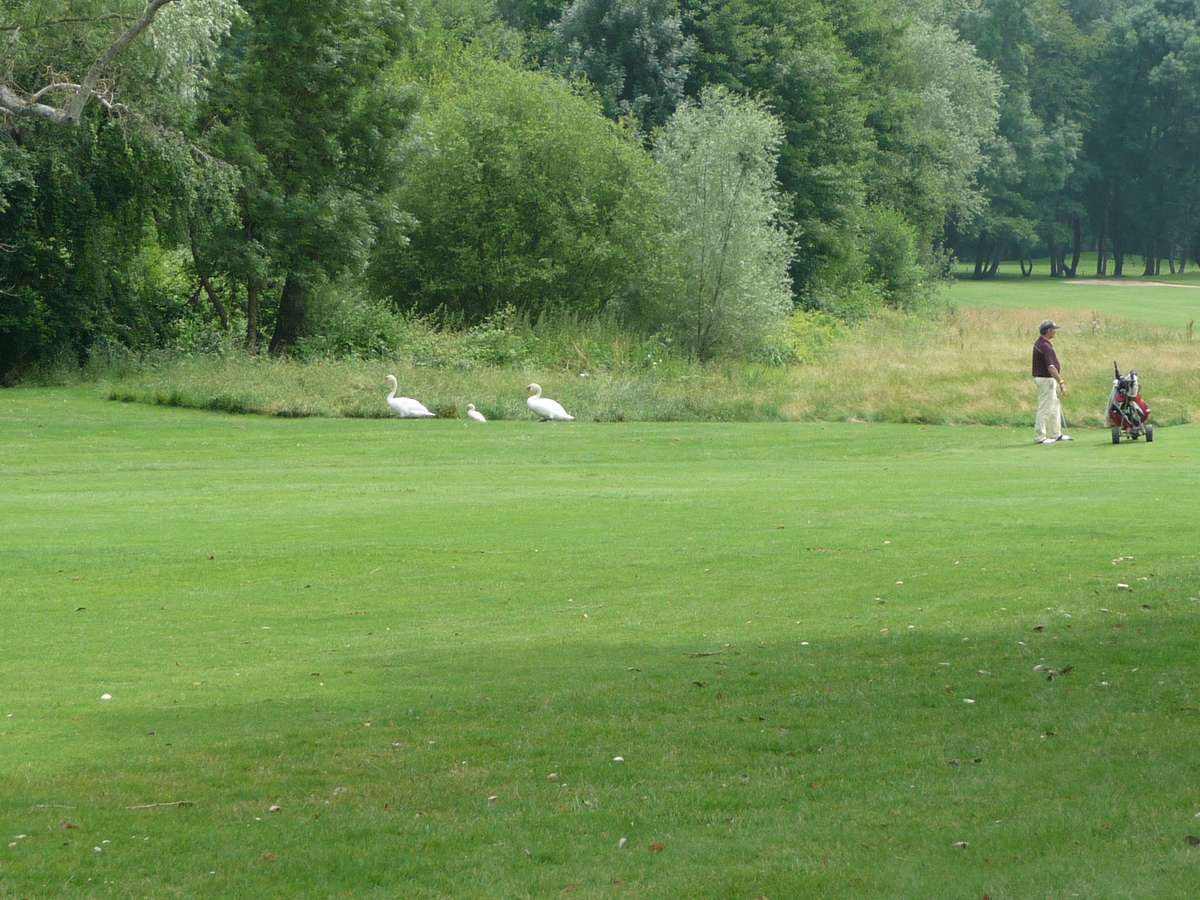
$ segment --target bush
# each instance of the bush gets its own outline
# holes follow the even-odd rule
[[[859,281],[846,284],[816,283],[805,297],[805,305],[808,310],[820,313],[849,324],[857,323],[869,318],[885,308],[887,300],[882,286],[874,282]]]
[[[312,293],[306,325],[307,334],[298,341],[296,351],[300,357],[347,357],[376,358],[394,356],[401,352],[412,329],[412,323],[397,313],[384,301],[366,297],[350,286],[330,283]]]
[[[922,303],[926,273],[920,261],[916,230],[901,213],[886,207],[877,206],[867,209],[863,222],[863,236],[870,279],[879,284],[889,305],[901,309],[915,309]]]
[[[443,310],[460,315],[463,323],[474,324],[508,306],[535,315],[550,309],[567,309],[589,316],[607,308],[632,305],[655,283],[646,275],[656,270],[663,249],[659,173],[633,134],[603,117],[595,101],[578,96],[567,83],[544,73],[522,71],[497,60],[468,59],[432,85],[429,106],[417,125],[397,200],[416,222],[404,237],[380,242],[369,271],[374,292],[427,313]]]
[[[463,334],[459,341],[460,358],[475,364],[490,365],[510,365],[519,364],[529,359],[533,352],[536,342],[529,320],[510,305],[506,305]]]

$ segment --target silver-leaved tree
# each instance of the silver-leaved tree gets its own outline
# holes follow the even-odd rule
[[[654,154],[666,178],[666,217],[679,268],[676,289],[662,294],[669,299],[650,314],[701,360],[727,353],[753,352],[792,308],[789,269],[795,245],[786,216],[787,203],[775,176],[783,132],[781,122],[756,101],[740,97],[721,87],[705,88],[698,102],[685,102],[655,137]]]

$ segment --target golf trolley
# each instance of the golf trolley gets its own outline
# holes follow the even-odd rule
[[[1154,438],[1154,427],[1149,422],[1151,410],[1140,395],[1138,374],[1133,369],[1123,376],[1114,361],[1114,379],[1107,410],[1107,419],[1111,430],[1112,444],[1119,444],[1123,435],[1129,440],[1135,441],[1143,434],[1147,443],[1152,442]]]

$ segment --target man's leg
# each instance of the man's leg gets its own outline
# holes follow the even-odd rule
[[[1057,397],[1056,384],[1053,378],[1045,377],[1039,377],[1035,379],[1038,390],[1038,404],[1035,428],[1035,439],[1039,441],[1055,440],[1060,432],[1059,411],[1057,404]]]
[[[1057,383],[1052,379],[1048,379],[1051,383],[1049,390],[1051,408],[1045,425],[1048,438],[1056,441],[1062,437],[1062,422],[1061,399],[1057,387]]]

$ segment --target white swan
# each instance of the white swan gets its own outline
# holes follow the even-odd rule
[[[387,375],[386,380],[390,386],[391,390],[387,398],[388,405],[397,415],[403,418],[421,418],[436,417],[434,413],[429,410],[421,403],[415,399],[404,397],[396,397],[397,381],[394,375]]]
[[[472,420],[482,423],[487,421],[486,417],[481,413],[477,411],[473,403],[469,403],[467,409],[467,416]]]
[[[527,400],[528,407],[544,421],[573,421],[574,417],[567,413],[557,401],[541,396],[541,386],[535,383],[530,383],[527,388],[531,395]]]

